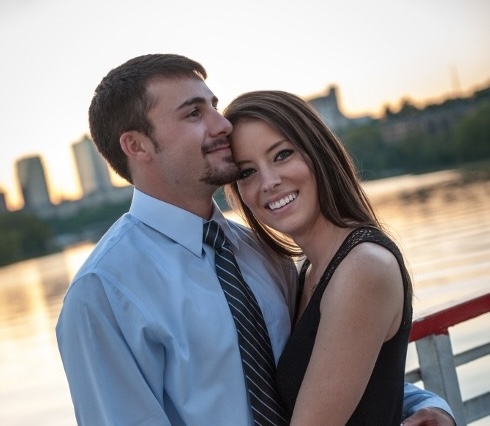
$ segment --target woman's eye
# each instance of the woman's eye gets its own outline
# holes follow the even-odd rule
[[[251,169],[243,169],[245,170],[241,170],[239,174],[239,179],[241,180],[246,178],[253,174],[253,170]]]
[[[283,149],[285,150],[281,150],[276,156],[274,160],[279,161],[283,160],[291,155],[295,151],[291,149]]]

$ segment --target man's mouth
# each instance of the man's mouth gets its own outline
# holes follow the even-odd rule
[[[295,199],[296,199],[298,192],[294,192],[284,197],[277,201],[272,202],[267,204],[268,208],[272,211],[276,210],[288,204]]]
[[[225,141],[214,141],[214,142],[210,144],[205,147],[203,147],[203,150],[204,154],[208,154],[214,152],[216,152],[222,150],[229,150],[230,146],[229,142]]]

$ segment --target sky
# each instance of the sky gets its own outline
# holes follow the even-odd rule
[[[71,146],[88,134],[87,111],[95,88],[108,71],[133,57],[149,53],[179,53],[201,62],[208,71],[207,84],[220,100],[220,109],[242,92],[261,89],[280,89],[295,93],[306,98],[325,94],[331,84],[337,85],[341,110],[348,116],[378,115],[385,105],[398,106],[401,98],[408,98],[417,104],[436,102],[459,93],[465,95],[490,84],[490,0],[199,0],[0,0],[0,124],[1,128],[0,161],[0,190],[5,191],[8,208],[16,209],[22,206],[14,162],[23,157],[40,154],[45,168],[53,202],[80,197],[80,192]]]

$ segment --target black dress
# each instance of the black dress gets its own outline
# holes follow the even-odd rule
[[[371,227],[357,228],[349,234],[326,269],[308,305],[293,330],[278,363],[277,372],[277,380],[279,392],[285,407],[291,415],[311,355],[320,319],[320,302],[324,291],[336,269],[353,247],[363,242],[376,243],[386,248],[396,257],[402,273],[404,289],[404,309],[401,325],[395,336],[383,344],[372,374],[362,398],[348,422],[347,425],[400,425],[403,403],[405,364],[408,341],[412,320],[411,289],[410,278],[399,250],[395,244],[379,230]],[[298,303],[303,290],[305,274],[309,263],[307,259],[302,267],[300,275]]]

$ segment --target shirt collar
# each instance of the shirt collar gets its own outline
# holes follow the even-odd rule
[[[164,235],[173,240],[198,256],[202,256],[203,242],[202,238],[203,232],[203,225],[206,221],[201,217],[181,208],[150,196],[135,188],[134,188],[132,201],[129,212],[132,216]],[[211,219],[216,221],[222,228],[233,249],[238,251],[238,238],[225,217],[213,199],[213,213]]]

